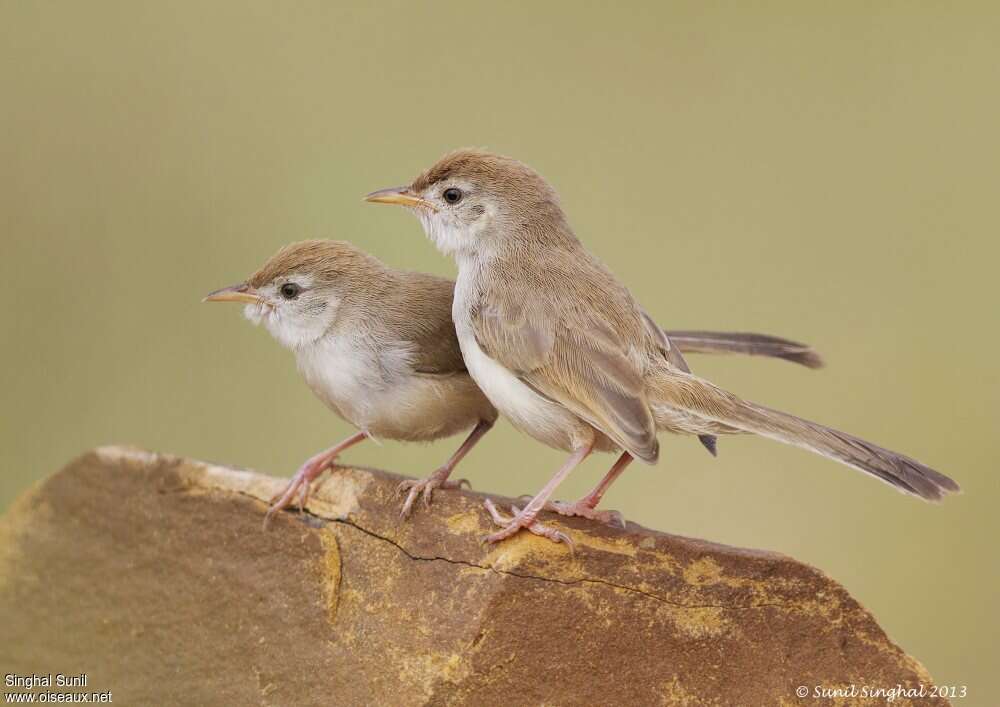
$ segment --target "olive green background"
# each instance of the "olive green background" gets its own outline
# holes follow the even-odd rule
[[[829,367],[817,373],[775,361],[692,357],[694,370],[747,397],[852,431],[930,463],[958,479],[966,492],[937,506],[922,503],[837,464],[763,439],[724,439],[714,460],[693,439],[665,438],[658,467],[635,466],[611,491],[605,505],[654,528],[791,554],[838,578],[942,684],[969,685],[965,704],[996,704],[998,562],[998,329],[996,273],[1000,219],[1000,9],[988,3],[767,3],[531,4],[378,2],[348,6],[325,2],[267,3],[4,2],[0,2],[0,216],[2,220],[2,424],[0,506],[76,454],[99,443],[127,443],[288,475],[305,457],[350,433],[300,382],[291,355],[243,319],[237,307],[199,303],[207,291],[242,279],[287,241],[318,237],[347,238],[394,265],[451,275],[455,266],[433,249],[410,214],[360,200],[370,190],[405,182],[449,149],[473,144],[516,156],[538,168],[558,189],[579,235],[625,282],[664,326],[767,331],[809,341],[825,354]],[[479,489],[517,495],[538,490],[562,458],[502,423],[459,469]],[[432,471],[460,441],[456,438],[431,445],[367,444],[345,459],[416,475]],[[592,485],[612,459],[589,461],[557,494],[571,499]]]

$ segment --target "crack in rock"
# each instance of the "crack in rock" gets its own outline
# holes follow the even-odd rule
[[[375,539],[392,545],[410,560],[422,562],[440,561],[524,579],[555,583],[570,586],[585,584],[599,584],[630,593],[678,608],[695,610],[702,609],[747,610],[766,608],[787,608],[793,604],[778,602],[766,602],[743,605],[709,604],[688,604],[674,601],[641,589],[600,579],[583,577],[576,579],[562,579],[527,573],[501,569],[491,565],[481,565],[471,561],[439,556],[427,556],[415,555],[395,540],[364,527],[347,518],[328,518],[311,511],[303,509],[297,512],[301,521],[315,527],[321,527],[327,523],[334,522],[349,526]],[[256,501],[262,501],[256,495],[243,491],[235,492]]]

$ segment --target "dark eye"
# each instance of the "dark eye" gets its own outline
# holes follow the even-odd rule
[[[295,299],[300,293],[302,289],[299,285],[293,282],[287,282],[280,287],[280,293],[285,299],[290,300]]]
[[[450,204],[457,204],[462,199],[463,195],[461,190],[453,187],[445,190],[442,195],[445,201]]]

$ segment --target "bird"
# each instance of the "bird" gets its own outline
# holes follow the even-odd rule
[[[366,201],[404,206],[416,215],[428,237],[442,253],[453,258],[458,268],[452,314],[466,369],[499,412],[518,429],[546,445],[569,453],[569,457],[544,487],[522,508],[512,507],[513,516],[502,515],[488,498],[485,506],[499,529],[484,539],[498,543],[523,529],[559,542],[572,543],[566,534],[537,519],[543,508],[590,518],[605,491],[635,458],[652,465],[659,459],[658,431],[693,435],[754,434],[813,451],[878,478],[903,492],[933,501],[960,490],[956,481],[911,458],[845,433],[741,398],[693,374],[671,356],[669,340],[625,286],[577,239],[554,189],[538,172],[517,160],[478,149],[463,149],[447,154],[408,185],[371,192]],[[577,503],[554,506],[548,502],[559,483],[594,451],[618,452],[620,456],[595,489]]]
[[[418,495],[429,505],[435,488],[457,488],[468,481],[452,481],[449,477],[456,466],[494,425],[498,413],[470,376],[464,362],[451,316],[455,282],[429,274],[394,269],[347,241],[309,240],[284,246],[255,273],[241,283],[210,292],[203,301],[243,303],[245,318],[266,328],[279,343],[292,350],[305,383],[328,408],[358,430],[341,442],[309,458],[274,499],[265,517],[265,527],[274,514],[297,501],[300,508],[305,506],[312,483],[345,451],[368,438],[427,442],[470,430],[464,441],[445,463],[426,478],[403,480],[397,491],[407,494],[399,513],[408,518]],[[698,352],[740,353],[781,358],[815,369],[823,364],[818,354],[805,344],[763,334],[684,331],[672,347],[674,357],[683,362],[680,350],[687,346]],[[706,434],[702,441],[714,454],[714,440]]]

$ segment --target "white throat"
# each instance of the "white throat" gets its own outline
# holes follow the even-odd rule
[[[338,299],[327,299],[327,305],[321,314],[311,313],[307,315],[283,302],[273,306],[266,304],[249,304],[244,309],[244,316],[255,325],[263,325],[280,344],[292,350],[298,350],[317,343],[329,329],[336,319],[342,301]]]
[[[443,254],[454,255],[458,253],[465,238],[463,231],[459,224],[445,214],[435,213],[425,209],[416,209],[416,214],[427,236]]]
[[[435,212],[424,208],[413,209],[427,236],[443,254],[458,258],[470,255],[473,250],[483,252],[489,245],[488,229],[497,222],[497,212],[489,205],[484,213],[470,223],[464,223],[455,215],[445,210]]]

